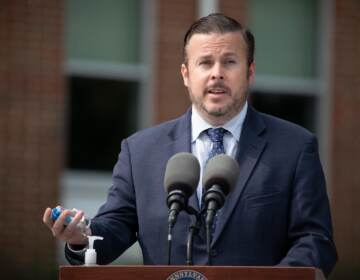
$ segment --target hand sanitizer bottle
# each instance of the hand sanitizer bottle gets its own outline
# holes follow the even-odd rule
[[[97,259],[97,254],[94,248],[94,241],[97,240],[103,240],[104,238],[100,236],[87,236],[89,244],[89,248],[86,250],[85,255],[85,265],[96,265]]]

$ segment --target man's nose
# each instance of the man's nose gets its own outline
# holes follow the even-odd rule
[[[222,80],[224,79],[224,75],[222,67],[219,63],[215,63],[217,64],[214,64],[211,75],[211,79],[214,80]]]

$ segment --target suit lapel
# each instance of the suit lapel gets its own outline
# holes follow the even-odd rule
[[[169,138],[170,138],[169,149],[170,156],[180,152],[191,152],[191,109],[189,109],[178,121],[174,123],[174,125],[170,130],[168,134]]]
[[[266,140],[260,134],[265,130],[265,126],[259,114],[249,106],[248,111],[240,139],[240,142],[237,155],[237,159],[240,167],[240,173],[238,181],[234,191],[230,193],[222,209],[219,214],[216,227],[212,241],[212,245],[216,242],[219,237],[236,205],[239,200],[248,180],[266,145]]]
[[[171,139],[169,147],[169,157],[177,153],[182,152],[187,152],[191,153],[191,109],[189,109],[185,115],[179,120],[169,132],[169,138]],[[198,198],[197,198],[196,191],[189,199],[188,205],[199,211]]]

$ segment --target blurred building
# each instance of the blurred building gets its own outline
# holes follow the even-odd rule
[[[251,95],[251,102],[255,108],[302,125],[318,136],[321,150],[321,157],[326,172],[335,230],[335,236],[340,258],[332,279],[354,279],[360,277],[360,226],[356,220],[356,214],[360,212],[360,174],[357,169],[359,163],[360,113],[360,0],[303,0],[299,1],[277,0],[108,0],[104,1],[86,0],[35,0],[2,0],[0,4],[0,239],[2,251],[0,255],[0,270],[11,274],[13,279],[56,279],[58,259],[57,244],[41,221],[45,207],[61,204],[84,209],[91,217],[105,199],[107,188],[111,182],[111,170],[116,161],[122,139],[138,130],[181,115],[190,104],[180,74],[182,58],[182,41],[185,31],[194,20],[211,12],[220,11],[248,25],[254,33],[256,41],[256,76]],[[139,251],[135,248],[118,261],[124,263],[142,263],[133,253]]]

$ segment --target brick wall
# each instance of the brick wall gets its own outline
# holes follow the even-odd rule
[[[238,1],[230,0],[223,0],[219,1],[219,8],[220,12],[224,13],[224,14],[237,20],[242,24],[246,25],[248,17],[247,18],[248,10],[248,0],[236,0]]]
[[[333,75],[332,84],[333,90],[332,111],[333,111],[331,128],[332,134],[332,148],[331,152],[332,168],[331,176],[333,215],[335,230],[335,237],[339,253],[339,262],[334,277],[337,275],[336,279],[360,279],[360,224],[357,219],[360,212],[360,174],[359,170],[360,148],[360,45],[360,0],[335,0],[335,6],[334,31],[333,36],[334,40],[333,63]]]
[[[155,78],[154,103],[154,119],[156,123],[165,121],[183,114],[190,104],[187,91],[183,84],[180,69],[182,61],[182,52],[183,38],[188,28],[197,16],[197,1],[189,0],[157,0],[157,17],[155,51],[156,49],[155,58],[156,62],[154,80]]]
[[[1,1],[0,16],[0,249],[1,247],[0,264],[1,278],[6,273],[14,273],[9,279],[43,279],[49,279],[49,274],[53,274],[55,269],[55,243],[50,233],[42,223],[42,214],[45,207],[56,204],[59,184],[59,177],[62,164],[63,126],[63,107],[64,103],[62,65],[63,2],[59,0],[42,0],[32,1],[8,0]]]

